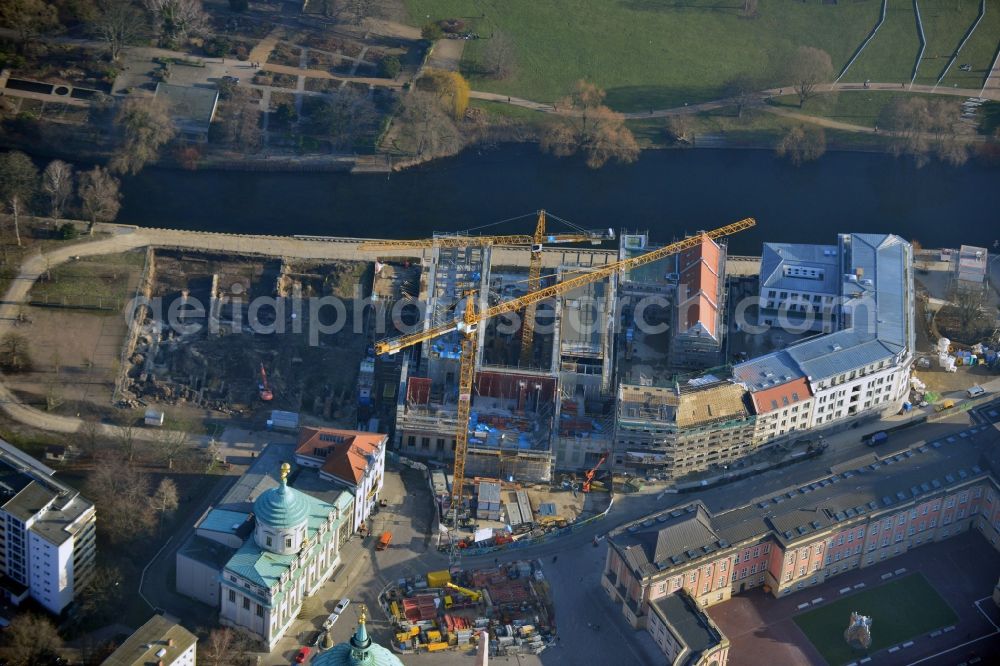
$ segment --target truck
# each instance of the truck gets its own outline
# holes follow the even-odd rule
[[[883,444],[888,441],[889,437],[888,433],[885,431],[880,431],[870,435],[862,440],[869,446],[874,447]]]
[[[387,531],[382,533],[375,547],[375,550],[380,551],[386,550],[391,542],[392,536],[391,532]]]

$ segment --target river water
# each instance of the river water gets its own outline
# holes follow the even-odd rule
[[[963,243],[991,247],[1000,236],[1000,169],[971,164],[957,168],[934,162],[918,170],[909,161],[879,154],[840,152],[827,154],[816,163],[797,168],[762,150],[694,150],[646,151],[636,164],[590,170],[578,159],[558,159],[540,154],[534,145],[509,145],[490,152],[468,151],[458,156],[392,175],[350,175],[346,173],[276,173],[148,169],[126,180],[120,223],[227,232],[417,238],[435,231],[468,230],[543,208],[582,227],[649,230],[655,240],[666,241],[685,232],[713,228],[749,216],[757,218],[758,227],[730,238],[731,254],[759,254],[761,241],[832,243],[837,232],[892,232],[930,247],[956,247]],[[479,231],[483,233],[529,233],[534,227],[532,218]],[[562,228],[553,220],[551,230]]]

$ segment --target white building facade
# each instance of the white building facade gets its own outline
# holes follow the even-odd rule
[[[17,604],[29,595],[53,614],[60,614],[72,603],[76,594],[87,584],[94,571],[96,552],[96,512],[93,504],[81,496],[78,491],[54,479],[54,471],[7,443],[0,441],[0,571],[3,575],[0,584],[9,599]]]
[[[296,617],[305,598],[313,594],[329,577],[340,562],[338,533],[343,522],[351,519],[349,512],[350,497],[343,493],[345,504],[329,504],[289,487],[286,480],[291,466],[286,463],[282,466],[281,484],[261,494],[252,505],[256,522],[254,533],[231,558],[221,573],[220,623],[245,631],[272,650]]]

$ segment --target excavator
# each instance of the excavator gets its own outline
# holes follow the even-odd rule
[[[582,485],[582,492],[586,493],[590,493],[593,479],[598,469],[608,458],[608,451],[601,454],[599,459],[595,465],[585,473],[585,479]]]
[[[395,354],[412,346],[454,331],[462,333],[459,374],[452,493],[452,524],[457,526],[457,516],[463,497],[465,465],[468,445],[468,429],[475,372],[475,352],[480,323],[491,318],[521,310],[603,279],[617,272],[630,270],[700,245],[704,238],[715,239],[754,227],[757,223],[752,217],[678,241],[641,255],[605,265],[599,268],[564,279],[560,282],[531,292],[521,297],[499,303],[481,312],[476,311],[474,292],[467,295],[464,310],[455,320],[429,325],[420,331],[376,342],[375,347],[376,354]],[[451,564],[457,564],[458,552],[452,539]]]

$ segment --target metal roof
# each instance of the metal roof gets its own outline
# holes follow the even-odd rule
[[[764,288],[802,292],[836,294],[838,289],[839,273],[839,251],[836,246],[778,243],[765,243],[763,247],[760,272],[761,279],[760,286]],[[795,274],[797,268],[808,270],[813,268],[818,274],[818,279]]]
[[[751,391],[766,389],[805,375],[815,382],[884,360],[889,361],[912,344],[910,303],[912,290],[908,268],[909,257],[908,244],[898,236],[889,234],[841,234],[839,256],[843,259],[845,274],[839,277],[842,310],[851,311],[851,327],[799,342],[786,348],[736,365],[733,370],[735,379],[746,384]],[[829,251],[827,246],[781,246],[770,243],[772,255],[782,248],[791,248],[801,255],[811,247],[815,253]],[[768,270],[775,271],[775,266],[762,264],[761,277],[763,286],[768,278]]]
[[[713,515],[700,501],[647,516],[613,531],[609,540],[635,571],[648,575],[712,555],[715,550],[752,539],[772,538],[786,544],[841,523],[847,527],[863,516],[893,514],[898,504],[908,504],[919,497],[941,496],[956,484],[969,482],[984,473],[981,464],[984,455],[993,455],[993,464],[1000,466],[1000,454],[990,450],[995,432],[992,428],[978,427],[968,431],[969,435],[937,448],[922,446],[882,457],[869,453],[841,464],[825,476],[754,499],[743,506]],[[702,547],[714,541],[715,548]]]

